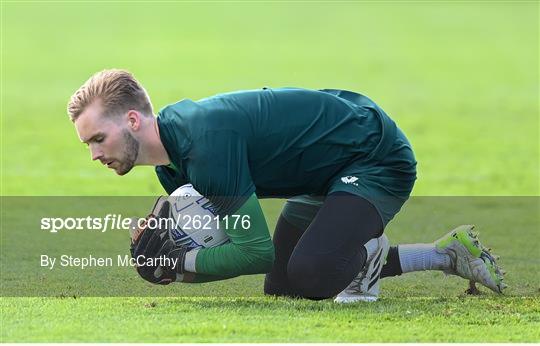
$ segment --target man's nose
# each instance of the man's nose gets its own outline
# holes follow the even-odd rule
[[[99,159],[103,157],[103,155],[102,151],[96,148],[91,148],[91,156],[94,161]]]

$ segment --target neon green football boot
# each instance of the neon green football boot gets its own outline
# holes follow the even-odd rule
[[[500,267],[496,263],[495,256],[490,253],[490,249],[483,247],[478,240],[477,235],[472,232],[474,225],[463,225],[454,229],[434,243],[438,252],[448,254],[451,260],[451,268],[444,271],[447,274],[457,275],[473,282],[477,282],[489,288],[495,292],[500,293],[508,286],[503,281],[504,277],[504,273]]]

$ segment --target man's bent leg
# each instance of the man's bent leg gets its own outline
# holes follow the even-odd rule
[[[283,215],[280,215],[276,227],[273,238],[274,247],[275,249],[275,257],[274,264],[270,273],[266,274],[264,284],[264,293],[269,295],[284,296],[289,296],[294,297],[295,295],[290,285],[287,275],[287,265],[294,249],[305,230],[295,226],[288,222]]]
[[[324,299],[334,296],[350,284],[366,264],[367,252],[364,246],[370,239],[380,236],[383,231],[383,223],[375,207],[369,202],[363,198],[346,192],[336,192],[328,195],[322,207],[311,224],[302,236],[293,252],[287,268],[288,279],[295,292],[300,296],[312,299]]]

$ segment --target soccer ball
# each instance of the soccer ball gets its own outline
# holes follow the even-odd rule
[[[219,218],[213,205],[208,199],[195,190],[191,184],[187,184],[180,187],[171,194],[168,198],[171,205],[170,217],[174,224],[169,233],[170,239],[174,241],[176,245],[186,246],[190,248],[208,248],[224,244],[229,242],[229,238],[222,228],[219,227]]]

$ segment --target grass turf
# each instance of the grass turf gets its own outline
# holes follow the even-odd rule
[[[5,313],[18,315],[21,309],[35,311],[31,316],[5,327],[4,340],[19,341],[21,328],[25,331],[24,341],[40,342],[45,341],[141,342],[247,342],[259,341],[276,342],[309,342],[322,341],[345,342],[392,342],[401,341],[420,342],[449,341],[476,342],[480,341],[501,342],[531,340],[538,340],[539,314],[539,298],[506,298],[502,297],[460,298],[409,298],[405,297],[386,299],[374,304],[358,306],[338,306],[330,302],[314,302],[264,298],[132,298],[83,298],[79,299],[29,298],[21,301],[10,300],[3,304]]]
[[[123,195],[154,195],[162,192],[151,168],[140,168],[122,179],[88,161],[89,153],[81,146],[65,113],[65,105],[72,92],[94,71],[109,67],[130,68],[148,89],[156,108],[184,97],[197,98],[228,90],[289,85],[316,88],[343,88],[364,92],[381,105],[398,123],[412,141],[419,163],[419,176],[414,195],[539,195],[538,101],[538,4],[534,2],[504,3],[354,3],[348,2],[308,3],[106,3],[2,2],[2,71],[1,170],[2,196]],[[337,306],[329,302],[313,302],[261,297],[260,275],[189,288],[208,297],[1,298],[1,341],[232,341],[354,341],[540,341],[538,262],[535,246],[538,242],[538,218],[534,214],[514,222],[512,215],[486,201],[467,215],[483,214],[484,241],[498,250],[509,273],[510,293],[501,298],[487,292],[479,297],[464,297],[465,282],[456,278],[444,278],[438,273],[419,273],[383,281],[383,300],[372,305]],[[388,231],[393,242],[430,241],[456,222],[471,222],[451,213],[435,211],[413,223],[407,221],[410,210],[406,208]],[[264,206],[270,227],[275,223],[282,201],[265,201]],[[2,269],[3,292],[10,273]],[[132,271],[119,278],[134,283]],[[232,287],[237,290],[220,297],[213,296]],[[2,241],[2,264],[9,255]]]

